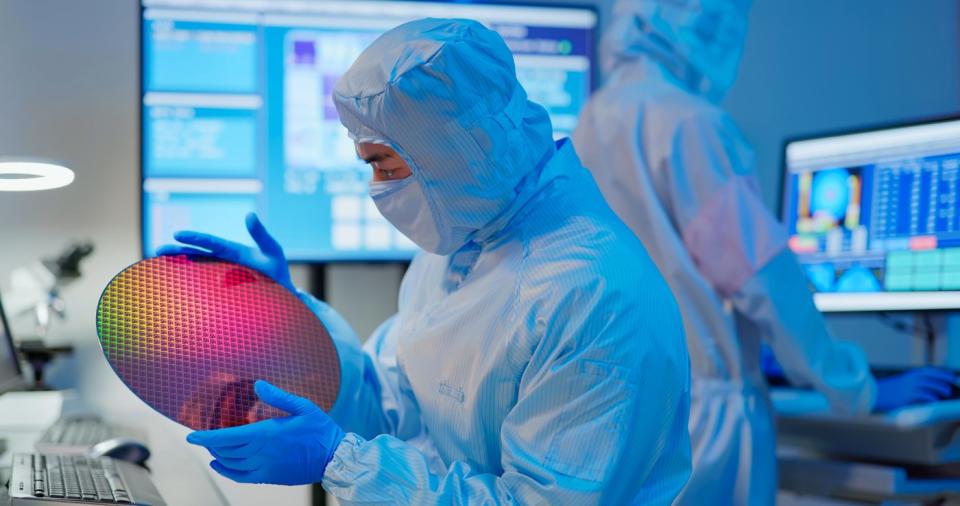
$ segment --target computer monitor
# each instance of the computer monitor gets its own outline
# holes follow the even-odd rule
[[[10,328],[2,305],[2,301],[0,301],[0,393],[23,386],[23,380],[21,368],[17,355]]]
[[[405,260],[414,255],[416,247],[380,215],[366,193],[371,171],[356,156],[354,145],[340,124],[330,96],[334,84],[367,45],[381,33],[405,21],[426,17],[454,17],[475,19],[499,31],[514,53],[518,75],[530,98],[548,108],[557,137],[569,135],[593,85],[597,15],[592,8],[393,1],[254,0],[142,0],[142,240],[144,256],[150,256],[179,229],[194,229],[249,243],[242,219],[247,212],[257,211],[294,261]]]
[[[817,306],[824,311],[946,310],[960,308],[960,118],[792,141],[786,143],[782,214],[790,233],[790,248],[796,253],[814,288]]]

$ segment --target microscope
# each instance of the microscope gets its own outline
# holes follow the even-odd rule
[[[30,364],[33,371],[35,389],[46,389],[43,380],[43,373],[46,366],[58,356],[72,353],[74,347],[67,345],[50,346],[44,341],[48,334],[53,314],[62,319],[66,317],[66,307],[60,291],[82,275],[79,268],[82,260],[91,254],[94,249],[93,244],[87,241],[80,241],[72,244],[56,257],[44,258],[25,266],[14,269],[11,274],[10,290],[3,294],[4,305],[12,319],[21,318],[32,314],[34,326],[34,337],[19,342],[18,349],[22,357]]]

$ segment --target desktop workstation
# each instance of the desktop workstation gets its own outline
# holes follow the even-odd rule
[[[926,365],[942,364],[949,348],[958,346],[945,333],[944,317],[960,306],[960,119],[952,118],[793,140],[786,144],[782,215],[791,232],[791,246],[807,272],[819,310],[828,313],[861,313],[892,322],[901,340],[917,342]],[[960,387],[954,386],[952,400],[907,407],[868,417],[845,417],[828,413],[825,400],[814,393],[783,389],[773,392],[779,414],[778,427],[782,488],[802,494],[824,495],[851,500],[882,501],[920,501],[955,500],[960,492]]]

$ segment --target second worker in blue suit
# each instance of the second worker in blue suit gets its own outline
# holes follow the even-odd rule
[[[382,324],[362,349],[348,324],[327,305],[301,294],[331,330],[342,361],[342,388],[330,414],[261,382],[256,389],[265,401],[289,411],[288,419],[190,435],[190,440],[210,449],[216,470],[238,481],[277,483],[319,482],[342,503],[425,504],[668,504],[680,492],[690,472],[688,359],[679,312],[670,291],[634,234],[611,212],[568,140],[553,142],[551,123],[543,107],[529,101],[515,74],[513,56],[499,35],[472,21],[432,19],[407,23],[382,35],[358,59],[335,87],[334,100],[342,121],[374,172],[370,193],[383,216],[426,251],[415,258],[400,287],[398,313]],[[243,262],[276,278],[292,289],[281,250],[253,216],[247,220],[260,251],[203,234],[181,233],[176,238],[190,245],[164,248],[161,253],[205,253]]]

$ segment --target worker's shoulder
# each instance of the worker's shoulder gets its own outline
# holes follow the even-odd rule
[[[542,234],[527,244],[519,290],[526,304],[539,309],[540,314],[549,318],[587,318],[593,321],[610,323],[609,332],[578,337],[582,344],[628,346],[622,340],[633,342],[640,335],[647,341],[674,338],[682,332],[680,314],[673,293],[643,246],[626,226],[572,213],[561,234]]]
[[[548,267],[539,271],[542,276],[568,281],[578,280],[590,286],[593,279],[600,278],[610,280],[603,286],[612,287],[634,287],[651,277],[659,277],[659,273],[642,245],[635,235],[611,213],[601,209],[582,212],[583,208],[572,207],[562,208],[558,207],[552,211],[559,219],[553,222],[553,226],[547,227],[528,235],[525,242],[525,259],[529,264]]]

